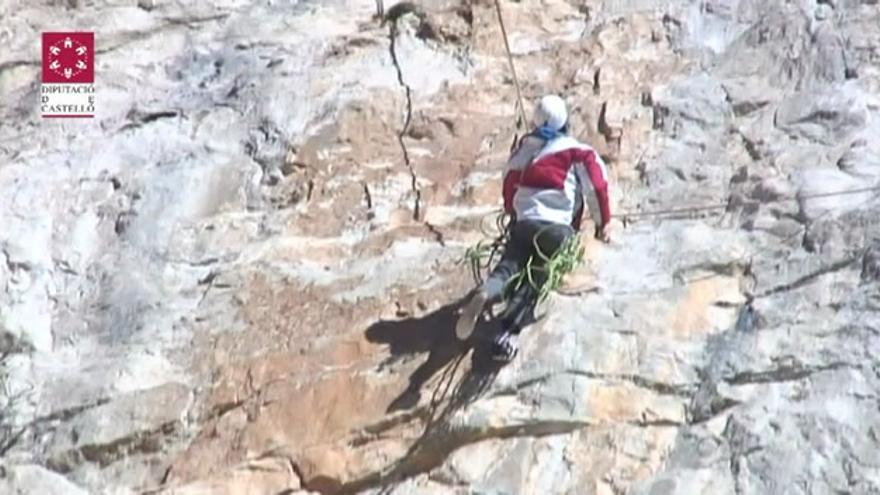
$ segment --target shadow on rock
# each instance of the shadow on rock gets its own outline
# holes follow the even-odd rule
[[[451,452],[468,442],[472,435],[451,429],[448,419],[454,412],[463,408],[480,397],[492,384],[501,366],[491,359],[490,348],[486,339],[472,340],[472,361],[470,369],[457,381],[455,377],[458,367],[468,354],[462,351],[444,370],[443,375],[434,389],[422,432],[409,448],[406,453],[383,473],[362,483],[361,487],[368,486],[379,487],[378,494],[384,495],[393,492],[397,483],[403,480],[431,470],[441,465]]]
[[[385,470],[349,484],[343,492],[349,494],[370,487],[379,488],[379,493],[389,493],[395,482],[431,469],[440,464],[447,454],[465,441],[450,430],[447,420],[451,415],[479,398],[491,385],[502,366],[491,359],[491,338],[500,327],[497,317],[478,322],[472,337],[466,342],[459,342],[453,332],[459,310],[467,298],[463,298],[422,317],[391,321],[381,321],[371,326],[366,332],[367,339],[373,342],[390,344],[392,355],[383,365],[391,364],[417,352],[430,352],[428,359],[411,374],[408,386],[388,407],[388,412],[411,409],[424,421],[422,431],[404,455]],[[424,385],[438,374],[431,391],[430,401],[420,403]],[[458,371],[470,353],[471,361],[464,374]]]
[[[388,321],[380,321],[367,328],[366,337],[371,342],[388,344],[392,355],[383,365],[392,364],[412,354],[429,351],[429,358],[410,375],[408,387],[388,406],[388,412],[410,409],[417,405],[421,397],[423,385],[439,373],[443,373],[432,393],[431,405],[432,417],[437,405],[447,399],[454,399],[448,394],[461,388],[470,375],[492,374],[493,364],[489,356],[486,336],[490,336],[498,328],[495,320],[479,322],[471,339],[461,342],[454,336],[454,326],[460,309],[467,298],[462,298],[422,317]],[[468,375],[455,386],[455,376],[460,365],[470,349],[474,349],[472,365]]]

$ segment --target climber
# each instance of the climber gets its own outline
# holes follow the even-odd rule
[[[569,136],[568,114],[564,100],[555,94],[542,97],[534,110],[533,123],[536,129],[522,138],[506,164],[503,181],[504,210],[512,216],[509,238],[501,259],[483,284],[473,291],[463,308],[456,325],[456,335],[463,340],[470,336],[486,303],[498,302],[509,291],[508,282],[523,269],[529,258],[533,256],[533,266],[540,267],[540,256],[535,256],[535,243],[546,257],[552,257],[569,237],[579,231],[585,199],[595,224],[595,238],[609,243],[608,225],[610,220],[607,175],[605,166],[597,152]],[[526,283],[509,298],[501,318],[502,330],[494,339],[492,347],[494,360],[511,361],[518,352],[518,336],[523,326],[535,318],[533,313],[540,287],[548,278],[538,269],[531,273],[536,286]]]

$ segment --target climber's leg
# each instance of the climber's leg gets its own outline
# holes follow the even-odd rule
[[[497,334],[493,340],[492,349],[492,356],[493,360],[504,362],[509,362],[514,359],[518,353],[519,347],[519,333],[508,331],[502,331],[501,333]]]
[[[515,236],[528,239],[532,258],[531,269],[531,282],[525,280],[509,298],[507,306],[501,316],[502,330],[493,343],[493,355],[496,360],[511,361],[518,351],[518,335],[524,327],[535,320],[534,312],[537,304],[540,290],[547,281],[547,273],[543,270],[545,262],[535,249],[535,243],[545,257],[551,258],[556,254],[568,238],[574,234],[573,230],[570,226],[540,221],[523,222]]]
[[[519,272],[529,256],[528,244],[512,234],[500,260],[494,268],[485,282],[478,288],[473,291],[468,301],[464,306],[457,322],[455,331],[458,338],[464,340],[470,336],[483,309],[486,304],[500,301],[511,278]]]

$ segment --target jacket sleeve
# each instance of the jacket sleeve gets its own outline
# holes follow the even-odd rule
[[[599,227],[603,227],[609,223],[611,218],[607,177],[604,164],[594,150],[577,150],[573,158],[577,163],[578,170],[591,185],[599,211],[599,218],[595,219]],[[585,194],[590,192],[584,189]]]
[[[504,211],[509,214],[514,214],[513,200],[517,189],[520,183],[522,174],[522,170],[512,169],[506,169],[503,181],[503,191]]]
[[[577,232],[579,232],[581,226],[584,209],[584,203],[581,201],[576,208],[573,217],[571,225],[573,229]]]

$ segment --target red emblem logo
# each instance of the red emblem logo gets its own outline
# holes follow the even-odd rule
[[[61,33],[42,33],[42,83],[94,83],[94,33],[88,32],[81,32]]]

